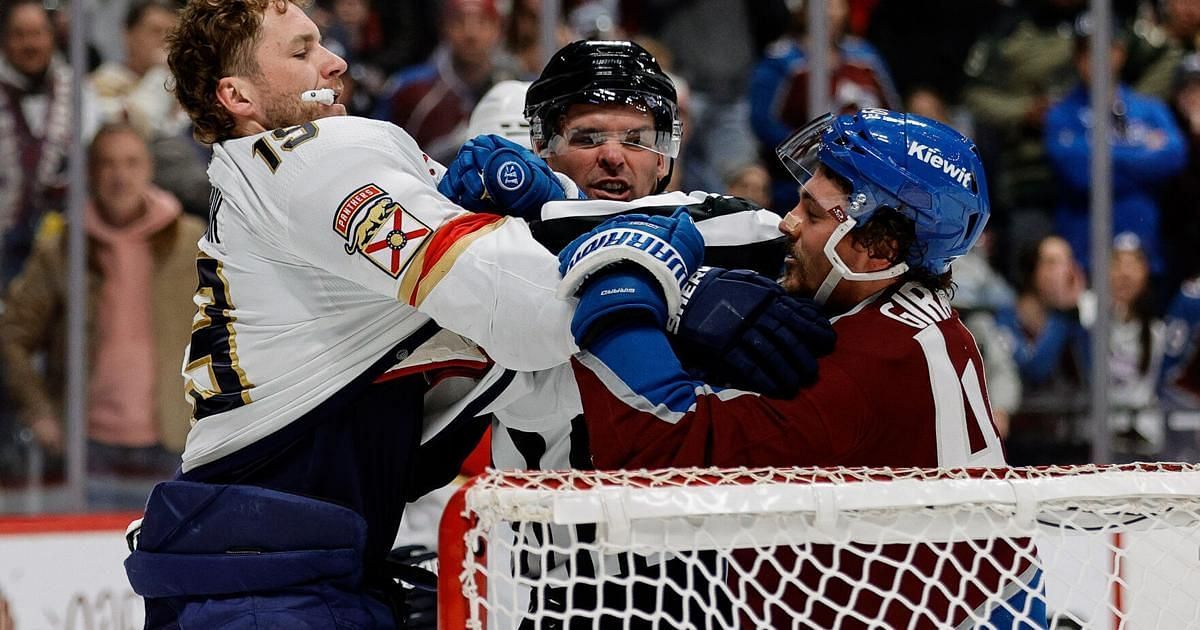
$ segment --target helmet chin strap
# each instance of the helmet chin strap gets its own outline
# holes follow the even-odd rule
[[[841,280],[862,281],[884,280],[898,277],[908,270],[907,263],[902,262],[886,269],[870,272],[856,272],[850,269],[840,257],[835,248],[842,240],[857,224],[855,219],[847,217],[847,220],[839,224],[825,244],[823,250],[824,254],[831,264],[831,269],[813,297],[813,300],[819,304],[824,305],[835,288]]]
[[[658,180],[655,189],[654,194],[659,194],[664,192],[672,179],[675,166],[675,158],[666,157],[668,168],[665,176]]]

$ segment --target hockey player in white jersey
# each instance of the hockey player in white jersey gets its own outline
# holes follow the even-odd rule
[[[346,117],[337,99],[346,63],[321,45],[319,30],[296,4],[282,0],[190,0],[168,44],[177,97],[194,122],[197,138],[215,145],[209,174],[214,190],[208,230],[200,245],[196,318],[183,366],[187,394],[194,403],[193,423],[179,476],[152,492],[141,527],[132,530],[127,572],[134,590],[145,598],[147,627],[328,627],[391,628],[404,618],[385,559],[406,501],[446,482],[478,438],[478,425],[456,425],[421,445],[422,403],[429,384],[421,370],[393,370],[442,327],[479,343],[498,364],[517,370],[537,370],[564,363],[575,347],[567,328],[573,302],[557,298],[558,262],[534,241],[523,221],[490,214],[472,214],[446,200],[434,187],[443,173],[402,130],[386,123]],[[660,255],[625,247],[630,256],[658,269],[668,293],[680,293],[674,243],[701,239],[689,220],[629,230]]]

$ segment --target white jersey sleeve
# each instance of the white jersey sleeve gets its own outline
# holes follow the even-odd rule
[[[556,299],[557,259],[534,241],[522,221],[466,212],[441,197],[434,188],[443,168],[423,154],[409,136],[395,125],[360,118],[338,117],[216,144],[208,173],[215,190],[209,228],[200,243],[198,309],[183,368],[187,394],[194,404],[193,424],[184,455],[184,471],[217,459],[277,431],[333,395],[433,318],[438,324],[475,341],[499,364],[519,370],[538,370],[564,363],[575,349],[569,330],[572,302]]]
[[[442,167],[428,157],[404,131],[392,124],[341,117],[317,123],[346,139],[334,155],[322,150],[288,190],[293,208],[313,208],[316,212],[293,212],[287,219],[289,240],[309,263],[410,305],[433,317],[438,324],[478,343],[500,364],[513,369],[541,369],[565,361],[574,348],[568,329],[571,303],[552,297],[558,281],[558,260],[533,241],[524,222],[496,216],[471,214],[448,201],[435,189]]]

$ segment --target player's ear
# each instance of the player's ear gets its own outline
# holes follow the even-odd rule
[[[901,261],[898,250],[898,244],[895,239],[889,238],[874,243],[869,246],[862,243],[856,238],[848,238],[855,253],[863,267],[855,271],[873,272],[889,268]]]
[[[253,117],[256,108],[253,98],[253,88],[248,82],[238,77],[231,77],[227,76],[218,80],[216,91],[216,96],[219,103],[233,115],[248,118]]]
[[[660,180],[667,176],[669,169],[669,160],[671,159],[658,153],[657,168],[657,179]]]

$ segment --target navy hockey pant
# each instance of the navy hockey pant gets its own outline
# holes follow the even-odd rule
[[[159,484],[151,493],[135,549],[124,565],[133,590],[146,599],[146,628],[317,629],[389,629],[397,627],[391,609],[384,599],[367,593],[363,584],[362,562],[367,523],[356,512],[331,503],[251,486],[172,481]]]

